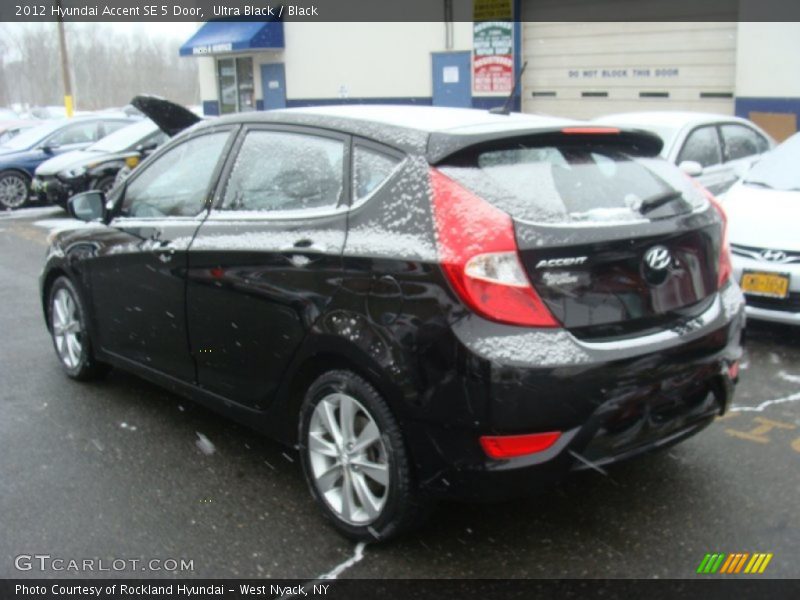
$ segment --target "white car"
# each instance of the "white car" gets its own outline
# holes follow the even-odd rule
[[[655,111],[612,114],[595,119],[596,123],[649,130],[658,135],[664,143],[661,156],[673,163],[716,195],[726,192],[749,168],[762,154],[774,147],[775,142],[769,135],[752,122],[737,117],[699,112]]]
[[[743,179],[731,188],[724,198],[723,204],[728,216],[734,275],[746,296],[748,317],[800,326],[800,133],[796,133],[756,163]]]

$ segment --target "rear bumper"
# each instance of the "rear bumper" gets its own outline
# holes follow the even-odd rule
[[[607,465],[668,446],[694,435],[728,409],[735,385],[729,374],[729,366],[740,358],[744,313],[741,295],[735,285],[720,296],[718,309],[697,330],[677,332],[677,339],[663,335],[655,340],[641,340],[636,350],[622,342],[599,348],[574,341],[585,355],[566,344],[566,332],[552,333],[552,339],[540,338],[542,357],[539,365],[521,366],[519,359],[536,357],[512,339],[501,354],[518,358],[500,361],[498,352],[492,360],[472,360],[473,367],[460,389],[471,390],[464,404],[471,407],[486,406],[472,426],[455,429],[450,425],[418,422],[412,447],[423,447],[429,458],[418,459],[421,484],[431,495],[473,500],[494,500],[530,494],[557,481],[574,471],[590,469],[603,470]],[[478,444],[478,436],[545,432],[563,432],[556,444],[542,452],[507,460],[488,459]],[[485,351],[485,343],[469,348],[470,354]]]

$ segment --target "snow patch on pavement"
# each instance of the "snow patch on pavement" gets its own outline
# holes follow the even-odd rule
[[[731,412],[762,412],[767,408],[774,405],[792,402],[800,401],[800,392],[799,392],[785,397],[766,401],[756,406],[732,406],[730,409]]]
[[[64,214],[64,210],[62,208],[54,206],[48,206],[44,207],[24,208],[11,211],[0,211],[0,219],[20,219],[53,215],[60,214]]]
[[[356,546],[353,556],[338,565],[328,572],[318,577],[319,580],[334,580],[345,571],[363,559],[366,543],[364,542],[359,542]]]
[[[209,456],[215,453],[216,449],[214,444],[203,434],[199,432],[195,432],[198,437],[196,441],[196,445],[201,452],[206,455]]]

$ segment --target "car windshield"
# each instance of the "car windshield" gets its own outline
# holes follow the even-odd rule
[[[65,120],[47,122],[38,126],[27,129],[18,135],[4,143],[0,148],[3,150],[25,150],[34,146],[59,129],[68,122]]]
[[[158,128],[151,120],[147,119],[118,130],[111,134],[103,138],[88,148],[89,151],[104,152],[109,153],[125,151],[131,149],[158,130]]]
[[[800,171],[797,167],[800,162],[800,133],[796,133],[772,151],[764,156],[759,162],[754,165],[744,179],[744,184],[784,191],[800,191]]]

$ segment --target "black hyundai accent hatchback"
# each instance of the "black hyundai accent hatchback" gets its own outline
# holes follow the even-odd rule
[[[729,404],[737,375],[743,317],[742,295],[732,280],[724,214],[714,199],[657,156],[661,142],[653,135],[549,118],[424,107],[350,106],[235,115],[195,125],[158,150],[106,198],[90,191],[71,200],[72,211],[88,225],[54,235],[40,283],[46,320],[64,371],[75,379],[91,379],[112,366],[126,369],[209,406],[299,449],[309,488],[325,514],[342,533],[357,539],[387,539],[420,522],[435,498],[496,499],[533,492],[575,470],[595,468],[685,439],[708,425]]]

